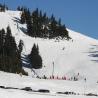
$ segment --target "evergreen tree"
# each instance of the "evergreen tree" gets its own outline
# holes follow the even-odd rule
[[[1,30],[0,31],[0,69],[2,70],[4,66],[4,47],[5,35],[5,30],[3,29]]]
[[[21,53],[23,49],[23,46],[24,44],[22,40],[20,40],[18,47],[19,53]]]
[[[18,11],[21,11],[21,9],[19,5],[17,8]]]
[[[61,26],[61,18],[59,18],[58,25]]]
[[[54,16],[51,17],[51,21],[50,30],[51,28],[50,38],[54,38],[56,35],[56,27],[57,23],[54,17]]]
[[[25,13],[22,11],[21,18],[21,22],[22,24],[26,23]]]
[[[12,37],[11,30],[9,26],[7,28],[7,33],[5,38],[4,49],[6,50],[4,50],[6,62],[5,66],[6,64],[6,68],[4,70],[8,72],[14,72],[12,73],[16,72],[16,60],[17,48],[16,43],[14,37]]]
[[[48,18],[45,12],[43,15],[41,9],[40,12],[38,8],[32,12],[32,16],[31,14],[29,10],[30,9],[24,8],[23,7],[23,12],[21,16],[21,23],[26,23],[27,25],[27,34],[30,36],[34,37],[47,38],[51,38],[49,39],[55,38],[59,38],[66,39],[64,38],[68,39],[70,38],[67,30],[64,24],[63,26],[61,23],[61,19],[60,19],[57,21],[54,16],[52,13],[52,15],[49,19],[49,16]]]
[[[20,41],[19,48],[18,50],[15,40],[16,39],[12,36],[10,27],[8,26],[6,31],[7,31],[5,36],[5,30],[4,29],[0,30],[0,70],[8,72],[14,73],[18,72],[17,73],[23,72],[22,73],[26,75],[28,74],[22,69],[22,65],[21,54],[22,48],[21,44],[22,46],[22,41]]]
[[[31,52],[29,56],[32,66],[32,68],[37,69],[42,68],[42,59],[40,55],[39,54],[39,48],[37,44],[37,47],[34,43],[34,45]]]
[[[0,12],[5,12],[5,10],[8,10],[8,7],[4,4],[0,4]]]

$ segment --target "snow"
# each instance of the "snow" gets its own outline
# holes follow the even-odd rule
[[[58,96],[54,95],[56,96],[52,95],[44,95],[40,94],[28,93],[25,92],[13,91],[14,92],[10,91],[0,90],[1,93],[2,91],[2,94],[0,96],[2,98],[90,98],[86,96]],[[93,98],[98,98],[96,97],[92,96],[94,97],[90,97]],[[6,93],[7,96],[5,96]]]
[[[0,85],[3,86],[8,87],[21,88],[19,89],[26,87],[31,87],[32,89],[33,90],[46,89],[50,91],[49,95],[48,93],[44,94],[45,93],[29,92],[20,90],[16,89],[18,90],[8,89],[1,89],[0,87],[0,98],[2,98],[3,95],[3,98],[14,98],[12,97],[17,98],[17,97],[20,98],[26,98],[30,97],[29,98],[33,97],[38,98],[40,97],[45,98],[61,98],[68,97],[77,98],[75,97],[81,98],[81,97],[85,98],[88,97],[83,95],[84,93],[86,94],[91,93],[98,94],[98,84],[94,83],[97,85],[92,85],[91,89],[89,86],[89,83],[87,83],[83,81],[79,82],[81,81],[75,81],[77,82],[72,81],[58,80],[49,80],[39,79],[41,80],[34,78],[33,78],[29,76],[21,76],[23,77],[19,76],[21,75],[8,73],[2,72],[0,72]],[[57,94],[57,92],[64,92],[67,91],[74,92],[78,94],[79,93],[80,95],[76,96],[78,95],[66,95],[62,94],[62,95]]]
[[[0,87],[0,98],[2,98],[2,95],[5,98],[14,98],[12,97],[17,98],[15,97],[22,98],[26,98],[30,97],[29,98],[33,97],[40,98],[38,97],[47,98],[65,98],[63,97],[72,98],[78,98],[76,97],[82,98],[80,97],[84,98],[88,98],[82,94],[95,93],[93,94],[98,94],[98,84],[94,83],[97,85],[92,85],[91,89],[89,86],[89,83],[83,81],[79,81],[73,82],[75,81],[55,80],[49,80],[39,79],[41,80],[34,78],[33,78],[29,76],[21,76],[23,77],[19,76],[21,75],[8,73],[2,72],[0,72],[0,86],[11,87],[18,88],[20,89],[26,87],[31,87],[32,89],[33,90],[46,89],[50,91],[50,93],[46,93],[45,95],[45,93],[31,92],[19,90],[17,89],[18,90],[8,89],[1,89]],[[81,95],[66,95],[62,94],[62,95],[57,94],[57,92],[64,92],[67,91],[74,92],[78,94],[78,93]],[[91,97],[93,98],[95,96]]]
[[[18,44],[20,39],[22,39],[24,43],[23,51],[22,52],[22,56],[27,55],[29,54],[34,43],[38,44],[40,54],[43,60],[43,68],[35,71],[40,77],[44,77],[42,76],[45,75],[49,78],[52,74],[53,70],[53,64],[54,66],[54,71],[53,75],[56,77],[62,78],[62,76],[66,76],[67,80],[59,80],[53,79],[55,80],[46,79],[48,80],[32,78],[32,74],[33,74],[30,69],[26,68],[24,69],[29,72],[29,76],[24,76],[20,77],[19,75],[10,73],[0,72],[0,86],[15,87],[21,88],[30,86],[33,90],[43,89],[47,89],[51,91],[51,93],[49,94],[43,94],[18,90],[9,90],[1,89],[0,87],[0,98],[4,97],[5,98],[17,98],[15,97],[22,98],[29,98],[33,97],[38,98],[66,98],[64,97],[71,98],[88,98],[88,96],[85,96],[81,94],[87,93],[91,93],[98,94],[98,85],[97,80],[98,82],[98,76],[97,72],[98,68],[98,55],[97,58],[98,52],[98,40],[91,38],[77,32],[71,31],[73,30],[68,29],[69,33],[69,34],[72,39],[68,41],[66,40],[62,40],[56,41],[55,39],[49,40],[50,39],[31,38],[32,37],[26,35],[23,31],[26,31],[26,24],[21,24],[19,21],[21,12],[19,11],[8,11],[4,12],[0,12],[0,29],[5,28],[5,30],[8,25],[10,26],[12,31],[12,35],[14,36],[18,46]],[[59,95],[55,93],[58,92],[63,92],[65,91],[72,91],[76,93],[80,93],[80,95],[68,95],[70,96],[64,95]],[[78,77],[79,81],[70,81],[69,79],[74,76]],[[86,77],[86,83],[84,80]],[[93,95],[92,98],[96,98]]]

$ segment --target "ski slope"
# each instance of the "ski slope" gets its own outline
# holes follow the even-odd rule
[[[5,28],[9,25],[11,27],[12,33],[16,40],[17,44],[18,44],[20,39],[22,39],[24,43],[24,48],[22,53],[23,55],[27,55],[29,54],[34,43],[38,44],[39,48],[40,55],[42,56],[43,62],[43,67],[41,70],[37,70],[37,73],[42,76],[45,75],[48,77],[51,75],[52,75],[53,68],[53,63],[54,65],[54,72],[53,74],[56,76],[63,76],[65,75],[69,77],[74,74],[80,73],[80,75],[89,78],[98,78],[98,74],[96,74],[96,72],[98,68],[98,57],[94,57],[94,55],[98,55],[98,41],[94,39],[88,37],[81,34],[68,29],[70,37],[73,39],[68,41],[64,40],[60,40],[59,42],[54,39],[53,40],[36,38],[32,38],[23,33],[24,32],[20,29],[26,30],[26,26],[25,24],[23,25],[19,23],[20,17],[21,12],[17,11],[7,11],[4,13],[5,12],[0,12],[0,28]]]
[[[91,38],[77,32],[71,31],[73,30],[68,29],[69,33],[69,34],[72,39],[68,41],[66,40],[60,40],[58,41],[54,39],[51,40],[47,39],[33,38],[29,36],[28,36],[22,31],[26,31],[26,24],[22,24],[19,22],[21,13],[20,11],[7,11],[5,12],[0,12],[0,29],[5,28],[5,30],[8,25],[10,26],[12,31],[12,35],[14,36],[17,43],[18,46],[18,44],[20,39],[23,40],[24,44],[23,50],[22,52],[22,56],[24,56],[29,54],[34,43],[38,44],[40,54],[43,60],[43,68],[35,71],[40,77],[43,77],[45,74],[48,78],[53,75],[52,74],[56,77],[63,78],[61,77],[66,76],[67,80],[68,81],[60,80],[40,80],[32,78],[33,74],[30,69],[25,68],[25,70],[29,72],[29,76],[28,77],[22,76],[24,77],[20,77],[19,75],[0,72],[0,85],[15,87],[20,87],[18,88],[29,86],[33,88],[34,90],[37,89],[41,88],[48,89],[53,93],[53,92],[64,91],[72,91],[83,94],[87,87],[86,92],[98,93],[98,82],[97,84],[98,78],[98,72],[97,74],[98,68],[98,40]],[[4,90],[0,89],[0,98],[2,98],[4,95],[4,98],[17,98],[15,97],[22,98],[31,98],[32,96],[37,98],[41,97],[39,98],[65,98],[66,96],[57,96],[59,95],[52,97],[54,96],[41,95],[33,94],[22,91],[16,91],[18,90],[12,91],[14,90],[8,91],[10,90]],[[89,98],[86,96],[79,95],[81,96],[68,96],[66,97],[69,98]],[[75,76],[80,80],[78,81],[70,81],[71,77],[73,77]],[[84,80],[86,77],[86,85]],[[54,73],[53,70],[53,66],[54,68]],[[26,62],[22,61],[25,63],[28,63]],[[80,73],[79,74],[79,75],[76,74]],[[94,98],[96,97],[91,97]]]
[[[21,77],[20,75],[16,74],[1,72],[0,70],[0,86],[11,87],[16,88],[20,88],[18,89],[4,89],[0,88],[0,98],[14,98],[12,97],[17,98],[17,97],[20,98],[33,98],[31,97],[40,98],[66,98],[64,97],[69,98],[90,98],[88,97],[94,98],[98,98],[95,96],[87,96],[83,94],[86,94],[90,93],[97,94],[98,94],[98,83],[92,84],[92,88],[91,85],[89,82],[81,81],[77,81],[73,82],[75,81],[59,80],[50,80],[40,79],[40,80],[36,78],[33,78],[29,76],[23,76]],[[18,90],[25,87],[31,87],[33,91],[34,90],[45,89],[51,91],[48,93],[43,93],[30,91]],[[74,92],[77,94],[75,95],[69,95],[63,94],[59,94],[56,92],[67,92],[65,91]]]

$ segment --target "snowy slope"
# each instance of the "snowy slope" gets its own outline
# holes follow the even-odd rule
[[[22,29],[23,30],[26,31],[26,26],[25,24],[23,25],[19,23],[20,17],[21,12],[17,11],[7,11],[4,13],[5,12],[0,12],[0,30],[1,28],[5,28],[9,25],[10,26],[14,37],[15,37],[17,44],[18,44],[20,39],[22,39],[24,43],[24,48],[22,54],[23,55],[27,55],[29,54],[34,43],[38,44],[39,46],[39,50],[43,60],[43,68],[39,70],[36,70],[37,74],[38,74],[41,76],[45,75],[48,77],[50,77],[51,74],[52,76],[53,66],[54,64],[54,73],[55,77],[58,76],[60,77],[65,76],[69,79],[71,77],[78,74],[79,72],[80,78],[85,78],[96,81],[98,80],[98,76],[97,72],[98,68],[98,50],[98,41],[94,39],[88,37],[81,34],[68,29],[69,33],[70,37],[71,35],[72,40],[68,41],[64,40],[60,40],[58,43],[55,39],[52,40],[36,38],[32,38],[23,33]]]
[[[67,80],[59,80],[53,79],[55,80],[46,79],[48,80],[32,78],[32,74],[30,69],[24,69],[29,72],[30,76],[22,76],[22,77],[17,74],[6,73],[1,71],[0,72],[0,86],[11,87],[15,87],[20,89],[26,87],[31,87],[33,91],[34,90],[42,89],[46,89],[51,90],[49,94],[38,93],[22,91],[23,90],[4,89],[0,88],[0,98],[34,98],[32,97],[39,98],[87,98],[90,96],[85,96],[82,94],[93,93],[98,95],[98,82],[97,84],[98,78],[98,72],[97,74],[98,66],[98,40],[94,39],[68,29],[70,37],[73,39],[69,41],[64,40],[56,41],[55,39],[51,40],[45,39],[36,38],[32,38],[24,34],[22,30],[26,31],[26,24],[23,25],[19,23],[20,17],[21,12],[17,11],[8,11],[4,12],[0,12],[0,29],[5,28],[5,30],[8,25],[11,27],[12,33],[16,40],[17,44],[18,44],[20,39],[22,39],[24,43],[24,47],[22,54],[22,56],[27,55],[29,54],[34,43],[38,44],[39,46],[39,51],[42,57],[43,61],[43,68],[39,70],[35,70],[38,75],[41,76],[45,75],[49,78],[51,74],[52,76],[53,66],[54,63],[54,71],[53,75],[56,77],[57,75],[60,79],[62,76],[66,76]],[[64,92],[66,91],[70,91],[74,92],[78,94],[78,93],[81,95],[60,95],[56,93],[59,92]],[[79,81],[70,81],[69,79],[74,76],[79,77]],[[96,98],[95,95],[89,98],[92,98]],[[88,80],[84,81],[84,79],[85,78]],[[79,75],[76,74],[80,73],[79,74]]]
[[[22,77],[17,74],[13,74],[9,73],[0,72],[0,86],[10,87],[17,88],[19,89],[4,89],[0,88],[0,98],[14,98],[12,97],[17,98],[33,98],[31,97],[40,98],[66,98],[64,97],[69,98],[88,98],[90,97],[83,95],[86,94],[91,93],[96,94],[98,95],[98,85],[97,83],[93,84],[92,85],[87,82],[83,81],[74,81],[76,82],[72,81],[58,80],[50,80],[46,79],[48,80],[40,79],[41,80],[34,78],[33,78],[29,76],[22,76]],[[48,93],[42,93],[30,91],[19,90],[22,88],[24,88],[25,87],[31,87],[33,91],[34,90],[45,89],[51,91]],[[65,91],[74,92],[77,94],[75,95],[71,95],[61,94],[57,94],[57,92],[67,92]],[[93,96],[89,98],[96,98],[98,97],[97,95],[97,97],[95,96]]]

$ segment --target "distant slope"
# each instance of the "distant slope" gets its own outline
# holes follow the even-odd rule
[[[47,77],[51,77],[49,76],[52,75],[53,69],[53,64],[54,66],[54,72],[53,74],[60,77],[65,76],[68,78],[75,75],[75,74],[79,73],[82,78],[86,78],[85,77],[92,80],[94,79],[97,80],[98,78],[97,69],[98,71],[98,41],[92,38],[85,36],[81,34],[68,29],[69,33],[70,37],[71,35],[72,40],[67,41],[65,40],[56,41],[55,39],[49,40],[48,39],[32,38],[26,35],[23,31],[26,31],[26,24],[23,25],[19,23],[20,17],[21,12],[17,11],[7,11],[4,13],[5,12],[0,12],[0,30],[1,28],[5,28],[9,25],[10,26],[14,37],[15,37],[17,44],[18,44],[20,39],[22,39],[24,43],[24,48],[22,54],[23,55],[27,55],[29,54],[34,43],[38,44],[39,46],[39,51],[42,57],[43,61],[43,68],[39,70],[35,70],[37,71],[35,72],[41,76],[46,75]]]

